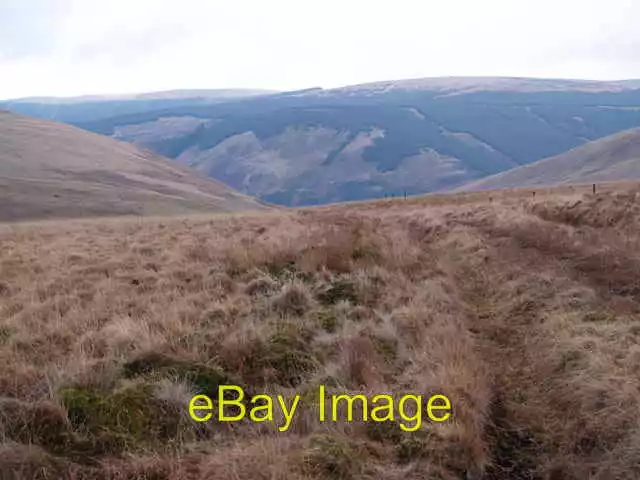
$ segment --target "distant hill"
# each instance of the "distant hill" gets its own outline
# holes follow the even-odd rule
[[[640,180],[640,127],[597,140],[562,154],[476,181],[463,186],[460,190],[473,190],[507,188],[526,186],[551,186],[556,185],[631,180]]]
[[[568,151],[591,141],[640,126],[640,85],[635,81],[606,82],[575,80],[483,77],[449,77],[380,82],[326,90],[317,88],[208,103],[201,100],[157,100],[133,110],[107,118],[107,112],[124,108],[119,102],[85,103],[56,106],[54,117],[97,133],[128,141],[192,167],[243,192],[276,204],[309,205],[340,201],[450,190],[479,179]]]
[[[66,105],[91,102],[125,101],[171,99],[185,100],[192,99],[208,99],[212,100],[233,99],[277,93],[276,91],[255,89],[182,89],[178,90],[173,90],[143,93],[134,94],[90,95],[71,97],[29,97],[11,100],[7,100],[6,103],[21,104],[31,104],[35,103],[42,104]]]
[[[78,129],[67,125],[0,111],[0,221],[35,218],[138,214],[164,214],[246,210],[263,208],[262,204],[215,181],[205,178],[186,168],[150,152],[141,150],[132,145]]]
[[[10,100],[0,101],[0,108],[14,112],[62,122],[73,123],[88,121],[122,115],[182,106],[190,106],[209,105],[228,101],[274,94],[274,91],[253,89],[205,89],[193,90],[176,90],[135,94],[109,95],[89,95],[74,97],[30,97]]]
[[[539,92],[567,91],[582,92],[620,92],[640,84],[640,80],[605,81],[585,80],[532,78],[520,77],[434,77],[432,78],[420,78],[401,80],[394,80],[375,82],[343,87],[325,91],[331,93],[340,92],[344,93],[351,92],[357,93],[368,92],[372,94],[387,93],[393,91],[416,91],[425,90],[453,94],[468,93],[482,91]]]

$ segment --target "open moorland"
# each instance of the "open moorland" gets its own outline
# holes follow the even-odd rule
[[[590,187],[538,192],[488,192],[421,197],[257,214],[0,224],[0,478],[4,480],[49,479],[410,479],[525,480],[632,479],[640,477],[640,322],[640,187],[630,185],[589,193]],[[311,406],[319,384],[336,393],[448,395],[453,405],[452,419],[441,423],[426,421],[417,432],[403,432],[398,422],[320,422],[312,407],[301,409],[286,433],[267,422],[197,423],[188,418],[188,402],[195,393],[215,395],[220,384],[237,384],[249,392],[301,396]]]

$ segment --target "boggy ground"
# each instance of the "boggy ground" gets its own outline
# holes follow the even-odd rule
[[[640,196],[634,189],[594,196],[538,196],[538,200],[504,197],[463,202],[457,196],[363,203],[258,215],[0,225],[0,479],[429,479],[630,479],[640,477],[640,214]],[[187,403],[194,393],[209,393],[223,383],[239,384],[251,393],[300,394],[309,402],[320,383],[335,393],[445,393],[453,403],[454,419],[440,424],[425,421],[419,432],[403,432],[396,423],[320,423],[313,409],[300,407],[290,431],[282,433],[271,425],[248,422],[195,424],[187,415]]]

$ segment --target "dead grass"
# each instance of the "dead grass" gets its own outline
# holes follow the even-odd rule
[[[516,196],[460,202],[460,197],[414,199],[335,206],[263,215],[2,225],[0,231],[0,479],[306,479],[429,478],[452,479],[631,479],[639,476],[640,432],[637,426],[640,348],[639,307],[640,240],[634,191],[576,198],[575,194],[538,195],[537,202]],[[453,400],[454,416],[444,424],[425,422],[418,432],[403,432],[396,424],[320,423],[313,411],[313,394],[322,383],[333,393],[445,394]],[[236,383],[252,393],[301,394],[307,402],[288,433],[251,423],[197,425],[186,417],[187,402],[194,393],[216,394],[218,384]]]

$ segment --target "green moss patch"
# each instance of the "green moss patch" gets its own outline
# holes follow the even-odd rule
[[[360,464],[363,460],[360,456],[358,450],[349,443],[329,435],[317,435],[312,438],[308,449],[305,456],[305,466],[310,473],[323,478],[328,478],[344,480],[348,480],[355,477],[361,469]]]
[[[297,271],[295,259],[284,259],[280,261],[273,261],[265,264],[264,267],[266,269],[270,276],[282,281],[290,279],[294,277]]]
[[[359,301],[359,297],[355,283],[347,278],[340,278],[333,281],[328,288],[318,294],[317,299],[324,305],[334,305],[341,301],[348,301],[353,304],[357,304]]]
[[[402,430],[398,423],[391,421],[379,422],[369,421],[365,423],[365,430],[367,437],[374,441],[383,442],[389,442],[395,444],[400,444],[400,443],[406,435]]]
[[[8,326],[4,325],[0,325],[0,345],[6,344],[9,340],[13,334],[13,333],[12,329]]]
[[[367,450],[355,442],[348,442],[330,435],[317,435],[312,437],[304,459],[305,468],[312,474],[320,478],[327,478],[341,480],[349,480],[358,477],[364,470],[367,457]]]
[[[369,262],[374,264],[382,262],[384,257],[381,252],[378,246],[373,244],[362,244],[355,247],[352,252],[352,259],[356,261],[364,261]]]
[[[396,444],[396,453],[399,463],[407,463],[414,460],[425,457],[428,451],[427,446],[427,441],[425,437],[416,435],[409,435],[402,438],[400,442]]]
[[[331,309],[323,309],[311,313],[313,318],[320,328],[329,333],[335,333],[338,329],[341,323],[335,311]]]
[[[398,340],[395,338],[388,338],[375,335],[372,335],[371,338],[374,345],[377,351],[388,361],[393,361],[397,359],[398,355]]]
[[[583,316],[583,321],[593,323],[613,323],[617,320],[616,316],[610,313],[606,312],[588,312]]]
[[[89,454],[102,455],[108,453],[115,453],[155,444],[177,438],[180,424],[180,415],[176,408],[155,398],[152,385],[140,384],[114,392],[107,393],[76,387],[65,388],[59,393],[68,413],[68,418],[74,430],[83,436],[84,441],[76,444],[75,449]]]
[[[302,345],[297,338],[292,337],[285,334],[276,334],[269,339],[267,346],[264,352],[264,358],[267,364],[277,370],[277,377],[280,384],[285,385],[295,386],[299,384],[306,375],[314,371],[316,366],[313,357],[307,352],[306,345]]]
[[[212,398],[217,398],[218,386],[223,385],[237,385],[236,381],[222,371],[218,369],[201,364],[178,359],[158,353],[152,352],[142,355],[124,364],[124,373],[126,378],[133,378],[139,376],[149,376],[157,379],[161,378],[180,379],[187,381],[193,386],[197,393],[207,395]]]

